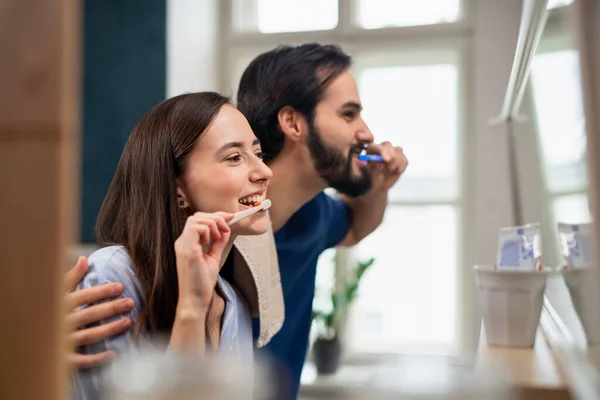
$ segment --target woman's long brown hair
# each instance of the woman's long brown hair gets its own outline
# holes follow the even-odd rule
[[[208,128],[223,106],[230,103],[229,99],[217,93],[202,92],[181,95],[164,101],[152,108],[135,126],[126,144],[112,181],[99,213],[96,228],[96,236],[100,246],[122,245],[128,252],[141,287],[144,304],[135,329],[137,335],[143,330],[149,333],[169,334],[172,330],[178,298],[178,283],[174,242],[182,231],[188,214],[179,207],[176,192],[177,186],[176,181],[185,171],[186,159],[202,135]]]

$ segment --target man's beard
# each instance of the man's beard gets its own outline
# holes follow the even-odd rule
[[[361,196],[369,191],[372,185],[372,180],[370,172],[366,166],[361,166],[359,175],[353,173],[352,160],[354,156],[352,149],[346,155],[342,152],[326,144],[313,124],[310,124],[307,145],[312,158],[313,158],[316,170],[329,186],[341,193],[351,197]]]

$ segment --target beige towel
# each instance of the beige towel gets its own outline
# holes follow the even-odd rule
[[[258,348],[267,344],[270,340],[281,328],[284,320],[284,305],[278,261],[273,232],[271,226],[265,234],[253,236],[238,236],[234,242],[235,253],[234,258],[234,275],[235,285],[247,299],[252,316],[260,318],[260,333],[257,343]]]

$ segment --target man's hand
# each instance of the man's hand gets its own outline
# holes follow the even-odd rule
[[[350,207],[352,211],[352,225],[345,238],[340,244],[342,246],[353,246],[376,229],[382,221],[386,209],[389,189],[395,184],[408,166],[408,161],[401,148],[392,146],[390,142],[384,142],[380,144],[369,144],[367,152],[371,154],[380,154],[384,162],[368,162],[368,168],[370,169],[372,178],[372,186],[368,193],[362,196],[354,198],[341,197]]]
[[[382,190],[387,192],[398,180],[408,166],[408,161],[401,147],[395,147],[389,142],[384,142],[380,144],[370,144],[368,148],[368,153],[380,154],[384,162],[380,163],[372,162],[368,164],[372,174],[373,184],[372,190]]]
[[[129,318],[125,318],[95,327],[84,329],[79,329],[89,324],[113,317],[133,310],[134,303],[132,299],[117,299],[107,302],[91,306],[79,311],[73,311],[78,307],[91,304],[102,300],[113,299],[123,294],[123,286],[119,283],[111,283],[77,291],[72,291],[86,274],[88,266],[86,257],[79,257],[77,263],[66,275],[66,286],[69,291],[65,296],[65,304],[67,312],[64,320],[68,334],[68,341],[69,349],[68,360],[71,366],[77,368],[87,368],[103,364],[112,359],[116,355],[112,350],[96,354],[80,354],[75,351],[78,346],[96,343],[126,331],[131,328],[132,323]]]

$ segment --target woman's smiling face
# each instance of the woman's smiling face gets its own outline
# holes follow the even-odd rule
[[[193,212],[201,211],[210,213],[221,211],[234,213],[251,207],[253,202],[259,202],[264,199],[272,174],[271,170],[263,163],[261,146],[244,116],[232,105],[223,105],[214,121],[200,138],[186,160],[179,194],[185,201],[185,206]],[[261,234],[267,231],[269,222],[265,211],[261,211],[232,225],[232,233],[246,235]]]

